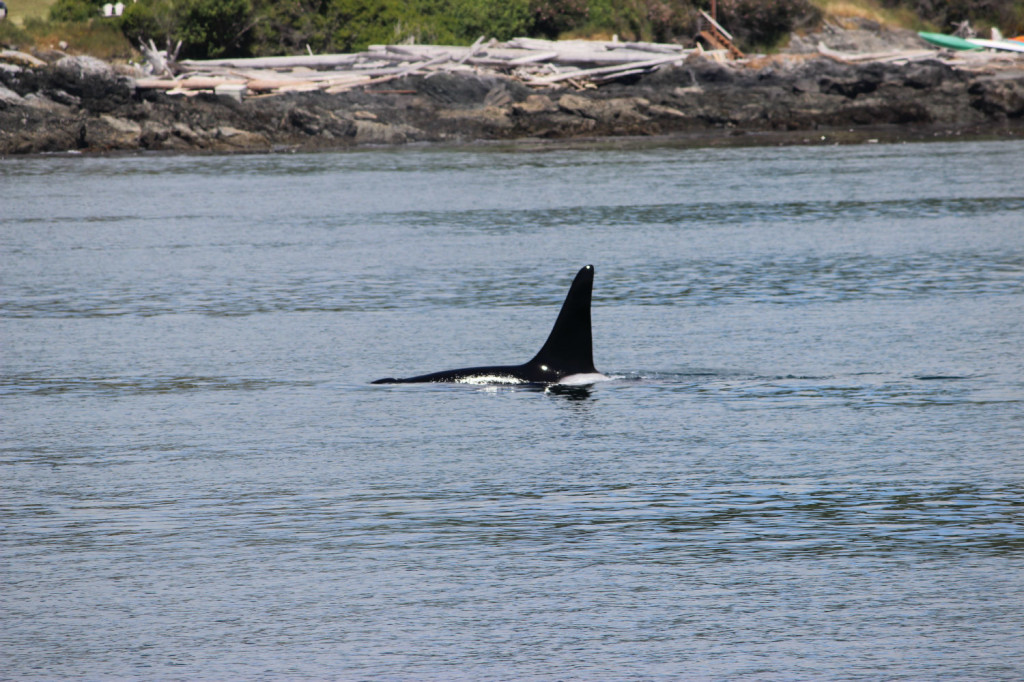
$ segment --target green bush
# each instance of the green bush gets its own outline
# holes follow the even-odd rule
[[[305,53],[307,45],[317,52],[327,52],[330,47],[330,22],[327,10],[328,0],[282,0],[255,8],[256,21],[253,31],[254,37],[253,50],[256,55],[271,55]]]
[[[532,18],[532,28],[535,33],[551,38],[556,38],[561,34],[583,26],[589,18],[589,8],[587,0],[532,0],[529,7]]]
[[[243,56],[250,54],[250,46],[252,42],[253,8],[249,0],[191,0],[182,7],[178,28],[174,37],[182,41],[181,56],[187,58],[213,58]]]
[[[369,44],[398,42],[404,37],[401,33],[401,14],[400,3],[389,0],[333,0],[330,4],[330,17],[333,30],[329,37],[331,51],[350,52],[365,49]]]
[[[407,41],[436,44],[469,44],[481,35],[505,40],[528,32],[531,25],[528,0],[508,0],[500,4],[486,0],[322,0],[285,0],[281,2],[259,1],[254,11],[255,19],[253,53],[258,54],[272,54],[304,52],[307,45],[316,52],[347,52],[363,50],[370,44],[392,44]]]
[[[588,5],[588,20],[584,25],[571,31],[584,35],[616,35],[625,40],[660,41],[664,42],[675,41],[689,42],[695,34],[696,10],[690,0],[589,0]]]
[[[748,50],[770,49],[775,46],[797,28],[817,23],[821,18],[821,12],[807,0],[718,0],[717,20],[730,31],[741,48]]]
[[[121,18],[121,29],[125,36],[135,44],[151,39],[160,47],[172,44],[175,40],[180,19],[173,0],[140,0],[128,4]]]
[[[50,9],[50,20],[54,22],[83,22],[102,15],[102,6],[108,0],[58,0]]]
[[[179,56],[183,58],[208,58],[245,56],[251,53],[254,21],[253,10],[250,0],[187,0],[183,3],[172,0],[140,0],[127,5],[119,23],[121,30],[134,44],[152,39],[158,47],[171,46],[181,40],[182,46]]]
[[[0,47],[8,49],[19,49],[24,45],[31,43],[31,38],[27,32],[18,26],[12,21],[2,21],[0,24]]]
[[[462,0],[452,4],[452,15],[453,31],[458,41],[462,43],[474,41],[481,36],[503,40],[526,35],[531,29],[533,22],[531,14],[529,0],[505,0],[501,2],[492,2],[488,0]]]

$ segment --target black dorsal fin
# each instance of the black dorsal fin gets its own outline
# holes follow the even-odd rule
[[[593,282],[595,271],[593,265],[586,265],[577,274],[564,301],[557,319],[544,345],[528,365],[544,365],[562,376],[577,374],[596,373],[593,362],[591,322],[591,302]]]

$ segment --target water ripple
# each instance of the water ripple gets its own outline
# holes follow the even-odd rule
[[[778,223],[793,224],[836,220],[839,215],[844,222],[889,219],[930,219],[956,215],[963,217],[990,216],[996,213],[1024,213],[1024,197],[996,197],[944,198],[924,198],[871,201],[857,200],[816,200],[771,202],[765,201],[703,202],[698,201],[660,204],[576,206],[539,209],[436,211],[406,211],[394,214],[396,220],[412,226],[442,224],[454,227],[484,228],[489,230],[521,232],[539,228],[555,229],[579,225],[628,226],[692,225],[696,216],[704,225],[732,225],[752,220],[762,223]]]
[[[206,391],[245,391],[264,390],[285,386],[308,385],[313,383],[252,378],[201,376],[168,376],[116,377],[78,376],[57,377],[41,376],[33,374],[0,374],[0,395],[37,395],[42,396],[68,394],[95,395],[110,397],[146,394],[176,393]]]
[[[349,311],[486,306],[557,305],[564,294],[564,282],[509,279],[510,273],[483,265],[468,268],[457,277],[439,279],[436,273],[400,277],[377,273],[341,277],[324,275],[283,278],[270,282],[254,275],[239,275],[226,282],[211,278],[95,282],[91,287],[75,287],[55,281],[39,281],[0,299],[0,318],[149,316],[188,313],[235,316],[274,312]],[[1024,294],[1024,252],[950,253],[885,257],[865,255],[812,255],[788,258],[760,255],[721,260],[651,261],[644,276],[612,270],[603,274],[594,299],[601,305],[709,305],[745,302],[798,303],[861,300],[908,300],[941,297]]]
[[[837,484],[818,487],[734,481],[725,486],[693,481],[693,486],[659,485],[544,486],[515,489],[436,489],[429,492],[393,490],[382,496],[366,492],[341,498],[301,501],[281,490],[272,504],[267,491],[229,500],[194,500],[186,507],[156,503],[166,518],[164,532],[213,532],[240,545],[315,546],[342,551],[457,551],[471,545],[479,552],[547,552],[567,558],[588,556],[615,564],[627,555],[637,564],[691,561],[698,557],[713,557],[717,561],[755,561],[805,557],[888,556],[1024,555],[1024,523],[1021,515],[1024,490],[1014,486],[988,488],[968,483],[938,485],[922,482],[892,486]],[[110,535],[119,510],[128,524],[140,508],[110,499],[74,504],[78,540],[87,543],[89,534]],[[60,517],[35,516],[36,534],[49,525],[59,528]]]

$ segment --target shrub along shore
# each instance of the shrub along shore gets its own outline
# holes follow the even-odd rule
[[[687,51],[676,46],[649,44],[584,46],[596,55],[568,64],[554,56],[568,45],[533,43],[534,56],[509,52],[523,47],[493,41],[468,48],[405,48],[353,75],[357,54],[338,58],[333,66],[188,63],[192,76],[179,70],[174,80],[89,58],[52,54],[42,60],[9,51],[0,57],[0,155],[64,152],[167,151],[201,152],[345,149],[357,146],[519,140],[576,140],[631,136],[673,138],[694,145],[808,143],[931,139],[970,136],[1019,136],[1024,134],[1024,55],[941,51],[920,41],[915,34],[866,25],[848,31],[831,29],[793,42],[789,53],[732,60],[720,52]],[[608,55],[620,49],[636,61],[608,64]]]

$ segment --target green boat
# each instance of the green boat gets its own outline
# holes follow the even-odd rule
[[[983,49],[978,45],[972,43],[965,39],[959,37],[944,34],[925,32],[919,32],[918,35],[923,39],[933,44],[943,47],[958,50],[978,50]]]

